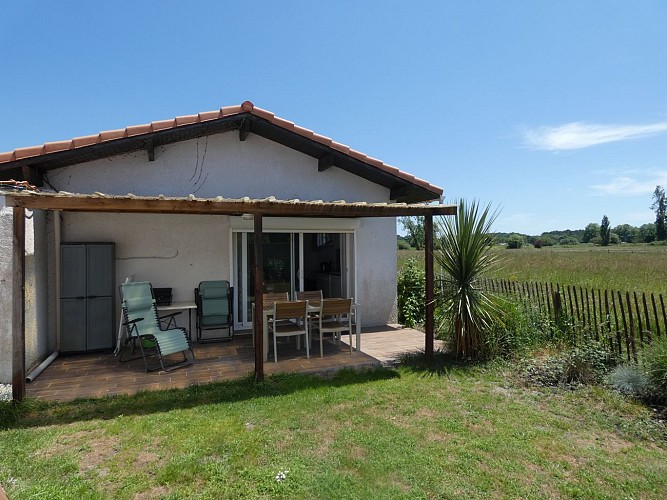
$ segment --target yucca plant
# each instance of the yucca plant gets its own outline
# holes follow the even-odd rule
[[[438,218],[435,223],[436,233],[434,244],[434,259],[442,273],[442,283],[436,293],[436,301],[441,310],[444,320],[450,322],[449,327],[454,336],[453,344],[457,358],[476,358],[482,354],[484,346],[484,332],[488,330],[499,313],[498,300],[492,293],[486,291],[481,287],[480,279],[497,265],[497,257],[491,248],[495,239],[490,233],[491,226],[497,216],[496,212],[490,213],[490,204],[481,210],[477,202],[467,203],[463,200],[459,202],[457,214],[453,216]]]

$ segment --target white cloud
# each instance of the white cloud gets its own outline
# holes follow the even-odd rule
[[[640,138],[667,132],[667,121],[652,124],[640,125],[628,125],[620,124],[612,125],[590,124],[579,122],[569,123],[553,127],[545,126],[527,130],[523,132],[525,142],[530,148],[554,151],[580,149],[601,144]]]
[[[592,185],[591,188],[596,191],[601,195],[617,195],[626,196],[649,195],[653,193],[657,185],[667,186],[667,171],[650,172],[650,177],[641,179],[627,175],[618,176],[603,184]]]

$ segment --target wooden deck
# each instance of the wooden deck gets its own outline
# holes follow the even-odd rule
[[[60,356],[35,380],[27,385],[27,395],[32,398],[61,401],[118,394],[132,394],[140,391],[187,387],[191,385],[238,378],[254,372],[254,350],[249,335],[238,335],[234,341],[225,343],[194,344],[196,364],[171,372],[156,372],[146,373],[142,359],[119,363],[118,358],[109,353]],[[365,329],[362,334],[361,352],[349,353],[349,345],[342,342],[337,345],[325,339],[324,358],[319,358],[319,342],[313,341],[310,360],[306,358],[305,349],[297,350],[294,341],[286,339],[278,345],[278,363],[274,363],[272,352],[264,368],[266,375],[289,372],[322,373],[348,368],[361,369],[389,363],[401,352],[424,349],[424,333],[389,325],[381,328]]]

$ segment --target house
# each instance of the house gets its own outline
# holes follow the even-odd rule
[[[113,242],[115,246],[115,287],[129,277],[173,290],[173,301],[193,301],[193,290],[202,279],[226,279],[234,286],[236,330],[250,330],[254,318],[250,317],[257,269],[262,270],[264,291],[325,290],[325,295],[354,297],[361,306],[363,327],[386,324],[392,315],[396,294],[396,215],[454,214],[455,207],[419,203],[442,199],[442,189],[385,163],[276,116],[247,102],[213,111],[0,153],[0,180],[16,179],[38,187],[40,194],[12,191],[0,193],[0,383],[12,379],[11,338],[18,329],[16,257],[17,227],[17,207],[27,207],[24,315],[25,366],[30,367],[60,347],[59,274],[59,244],[63,242]],[[254,262],[255,232],[259,215],[263,238],[263,263]],[[115,298],[116,322],[119,315],[119,301]]]

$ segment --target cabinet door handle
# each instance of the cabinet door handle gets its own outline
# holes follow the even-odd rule
[[[73,297],[77,300],[81,300],[85,299],[85,296],[76,296],[78,297]]]

